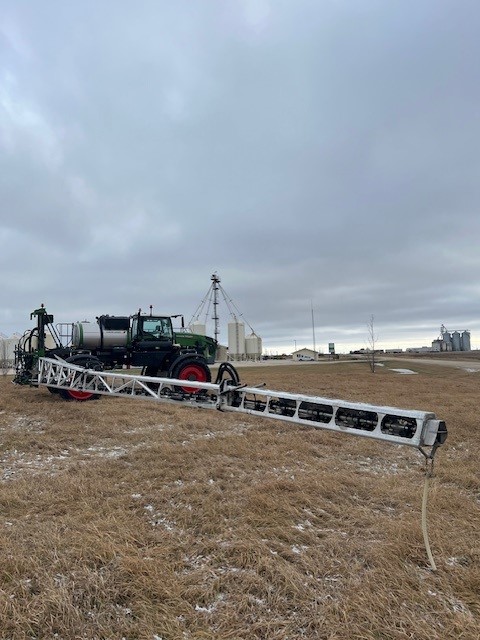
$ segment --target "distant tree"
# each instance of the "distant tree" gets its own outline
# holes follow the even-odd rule
[[[372,373],[375,373],[376,367],[376,345],[378,338],[375,332],[374,315],[372,314],[367,324],[368,338],[368,352],[367,352],[370,369]]]

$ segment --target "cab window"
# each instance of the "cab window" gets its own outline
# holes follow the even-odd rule
[[[173,336],[172,335],[171,323],[168,318],[157,318],[149,317],[143,319],[143,328],[142,332],[144,336],[147,335],[154,337],[156,339],[163,339],[172,340]]]

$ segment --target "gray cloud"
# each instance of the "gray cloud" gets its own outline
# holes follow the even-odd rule
[[[7,333],[27,327],[29,311],[43,301],[60,320],[73,320],[102,313],[128,313],[151,304],[167,313],[192,313],[208,288],[210,274],[217,270],[226,289],[271,350],[298,342],[311,343],[310,304],[314,305],[319,343],[364,344],[368,317],[375,313],[381,341],[392,344],[433,340],[441,322],[453,328],[471,328],[473,345],[480,343],[478,238],[480,234],[478,160],[480,125],[477,113],[480,88],[477,77],[479,7],[473,2],[422,1],[413,5],[403,2],[302,2],[172,3],[85,2],[76,4],[50,0],[41,5],[4,0],[0,5],[0,282],[3,294],[0,329]]]

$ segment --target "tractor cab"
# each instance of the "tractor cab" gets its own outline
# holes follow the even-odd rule
[[[145,341],[150,343],[154,341],[163,342],[167,342],[173,345],[173,332],[171,318],[169,317],[143,316],[138,314],[132,317],[131,332],[131,337],[132,343],[139,343]]]
[[[148,367],[149,375],[156,375],[156,371],[166,371],[179,352],[179,348],[175,346],[171,318],[163,316],[143,315],[139,313],[131,317],[130,344],[130,363],[134,366]]]

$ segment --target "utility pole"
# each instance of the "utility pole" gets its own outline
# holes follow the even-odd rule
[[[315,330],[314,314],[313,305],[313,301],[311,301],[311,306],[312,324],[313,342],[314,360],[317,360],[316,349]]]

